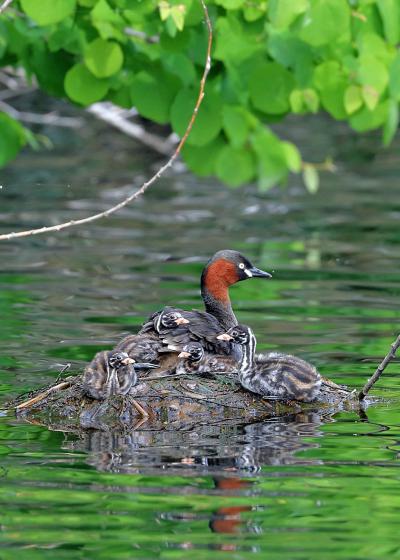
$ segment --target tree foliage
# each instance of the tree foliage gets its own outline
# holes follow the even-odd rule
[[[206,88],[206,95],[192,132],[183,151],[183,156],[189,168],[199,175],[215,175],[233,187],[257,178],[261,188],[266,189],[285,180],[290,172],[301,172],[309,189],[314,191],[318,183],[317,171],[309,164],[303,164],[297,147],[278,138],[267,125],[283,119],[288,113],[303,114],[325,110],[335,119],[347,121],[358,133],[382,127],[384,144],[389,144],[398,126],[398,104],[400,100],[400,54],[397,49],[400,38],[400,4],[398,0],[209,0],[208,5],[215,33],[212,68]],[[42,90],[83,106],[102,100],[109,100],[123,107],[135,106],[141,115],[160,124],[169,124],[177,134],[182,134],[192,112],[205,57],[207,36],[200,2],[194,0],[21,0],[12,5],[0,19],[0,58],[3,66],[23,67],[28,76],[35,76]],[[27,140],[23,127],[4,114],[0,114],[0,166],[11,160]]]

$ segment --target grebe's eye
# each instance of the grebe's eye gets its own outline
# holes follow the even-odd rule
[[[239,266],[239,268],[243,270],[244,268],[245,270],[245,264],[244,263],[240,263]]]

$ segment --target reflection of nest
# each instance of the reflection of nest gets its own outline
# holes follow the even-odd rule
[[[136,472],[145,466],[147,471],[151,466],[190,471],[197,469],[219,469],[253,471],[265,464],[283,464],[292,462],[294,452],[316,446],[303,440],[305,435],[315,437],[323,416],[328,417],[339,410],[358,410],[358,401],[343,401],[326,403],[304,404],[263,399],[244,390],[228,376],[187,376],[144,379],[132,389],[128,397],[115,396],[105,401],[96,401],[83,395],[81,376],[67,378],[62,382],[30,395],[30,400],[17,406],[17,417],[28,422],[44,425],[51,429],[75,434],[79,437],[67,445],[90,452],[90,462],[102,470]],[[138,402],[148,415],[144,417],[132,404]]]
[[[308,439],[320,437],[320,426],[332,417],[315,413],[298,413],[245,425],[198,426],[195,430],[162,430],[140,429],[136,431],[110,431],[88,430],[69,436],[63,447],[69,450],[90,452],[88,462],[99,470],[126,473],[159,472],[160,468],[182,475],[203,472],[224,472],[228,477],[238,473],[251,474],[258,471],[265,465],[306,464],[315,464],[315,459],[297,458],[295,453],[317,447],[318,443]]]

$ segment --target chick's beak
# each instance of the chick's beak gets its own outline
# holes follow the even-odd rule
[[[218,340],[229,341],[233,340],[233,337],[227,333],[222,333],[224,334],[221,334],[216,337]]]
[[[252,267],[248,269],[252,277],[268,278],[272,278],[272,276],[271,274],[267,272],[262,270],[255,267]]]
[[[135,360],[129,357],[125,358],[121,363],[125,365],[129,365],[135,363]]]
[[[178,358],[188,358],[190,357],[190,353],[185,351],[182,351],[178,356]]]
[[[179,318],[174,321],[176,325],[188,324],[189,322],[190,321],[183,317],[181,317]]]

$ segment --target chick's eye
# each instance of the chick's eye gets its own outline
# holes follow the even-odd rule
[[[245,264],[244,263],[240,263],[239,266],[239,268],[243,270],[244,268],[245,270]]]

